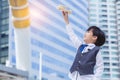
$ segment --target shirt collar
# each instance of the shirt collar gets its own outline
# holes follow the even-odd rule
[[[87,44],[88,46],[89,47],[93,47],[91,48],[95,47],[95,44],[89,43],[91,44]]]
[[[88,45],[87,48],[88,49],[90,50],[94,48],[95,46],[95,44],[89,43],[91,44],[86,44]]]
[[[89,43],[91,44],[86,44],[88,45],[82,52],[82,53],[87,52],[95,47],[95,44]]]

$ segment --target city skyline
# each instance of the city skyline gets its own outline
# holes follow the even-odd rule
[[[87,8],[88,4],[87,1],[78,1],[81,5],[78,5],[77,1],[74,1],[69,2],[62,0],[64,1],[49,1],[49,4],[47,0],[43,1],[34,1],[34,2],[31,0],[29,2],[31,22],[30,33],[31,31],[31,54],[30,52],[31,57],[29,58],[31,58],[30,63],[31,61],[30,70],[30,78],[33,79],[40,79],[39,74],[40,76],[40,71],[41,64],[39,61],[41,60],[40,57],[40,53],[42,53],[42,79],[44,79],[42,80],[51,78],[53,79],[51,80],[66,80],[66,79],[68,80],[68,74],[70,66],[75,55],[76,54],[74,54],[76,50],[70,40],[66,32],[65,23],[64,23],[62,18],[62,14],[56,7],[60,4],[62,4],[68,7],[73,10],[74,15],[71,15],[70,19],[72,24],[77,27],[73,28],[75,29],[77,36],[78,34],[81,39],[84,36],[82,35],[86,29],[88,26],[88,13]],[[14,34],[14,30],[11,25],[10,28],[10,34],[11,38],[10,42],[11,47],[10,48],[11,51],[10,56],[10,63],[11,61],[14,66],[16,64],[15,57],[15,52]],[[80,24],[77,20],[81,21],[81,23]],[[80,17],[79,18],[76,16],[80,16]],[[79,10],[77,9],[75,8],[79,8]],[[81,27],[77,26],[80,25]],[[81,32],[78,31],[80,30]],[[75,13],[76,11],[76,15]],[[79,15],[83,15],[81,16]],[[81,35],[79,35],[80,33]],[[83,27],[84,26],[86,27]],[[60,67],[61,66],[63,67]],[[55,77],[53,78],[52,77]]]
[[[45,80],[54,77],[52,80],[64,80],[68,79],[68,72],[74,58],[76,50],[70,40],[66,32],[66,29],[65,24],[62,18],[62,14],[56,7],[61,4],[67,6],[69,10],[70,9],[72,10],[72,14],[70,14],[70,21],[74,27],[73,29],[80,39],[84,38],[83,37],[83,34],[89,26],[95,25],[99,27],[105,32],[107,39],[106,38],[106,43],[102,47],[101,51],[103,58],[105,69],[104,67],[104,72],[102,78],[102,80],[110,80],[114,79],[115,80],[119,80],[120,76],[120,53],[119,55],[120,49],[120,42],[119,35],[120,31],[119,24],[119,11],[120,1],[118,0],[92,0],[68,1],[63,1],[65,0],[57,1],[52,1],[52,0],[48,2],[47,0],[42,1],[36,0],[37,1],[31,0],[29,0],[30,15],[31,23],[30,29],[31,37],[31,42],[30,47],[31,45],[31,51],[30,56],[31,54],[30,61],[31,62],[30,69],[30,78],[32,79],[36,79],[36,80],[40,78],[39,75],[43,76],[42,77],[42,79]],[[1,38],[0,43],[0,63],[5,64],[7,59],[9,59],[10,63],[13,67],[16,67],[15,43],[14,42],[14,30],[12,22],[7,20],[9,19],[7,15],[2,12],[9,12],[7,0],[3,1],[0,1],[0,2],[5,4],[0,5],[1,7],[0,13],[4,16],[0,16],[2,23],[0,23],[0,34]],[[42,75],[41,75],[41,71],[39,71],[41,68],[41,55],[42,57]],[[9,23],[9,33],[8,30],[8,21]],[[6,40],[9,40],[9,44],[8,46],[8,41]],[[11,56],[8,56],[8,52],[9,54]],[[12,19],[12,16],[9,18]],[[8,32],[9,34],[9,39],[8,36]]]

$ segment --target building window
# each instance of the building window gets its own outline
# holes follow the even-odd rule
[[[0,58],[0,62],[1,64],[5,64],[8,57],[6,56],[7,57],[2,57]]]
[[[99,15],[99,17],[102,17],[107,18],[107,15]]]
[[[110,68],[104,68],[104,72],[110,72]]]
[[[110,78],[110,74],[104,74],[103,77],[106,78]]]
[[[115,5],[109,5],[110,8],[115,8]]]
[[[107,0],[101,0],[101,2],[107,2]]]
[[[105,43],[108,44],[110,42],[106,40]]]
[[[110,66],[110,63],[105,62],[104,65],[105,66]]]
[[[90,14],[90,17],[96,17],[98,15],[94,14]]]
[[[103,60],[109,60],[109,57],[103,57]]]
[[[112,50],[111,54],[114,55],[119,55],[119,52],[113,52]]]
[[[37,70],[38,72],[39,68],[39,64],[34,62],[32,62],[32,69]]]
[[[108,46],[103,46],[103,49],[108,49],[110,47]]]
[[[32,50],[31,53],[32,51],[31,55],[32,53],[32,57],[39,59],[40,57],[40,53],[38,51]]]
[[[3,19],[2,21],[2,25],[8,24],[9,20],[8,22],[9,19]]]
[[[111,49],[114,50],[112,49],[117,50],[118,50],[118,47],[112,46]]]
[[[110,15],[110,18],[112,18],[116,19],[116,15]]]
[[[115,61],[119,61],[119,58],[117,57],[112,57],[112,60]]]
[[[117,26],[111,25],[110,28],[115,29],[117,29]]]
[[[112,77],[115,78],[120,78],[120,74],[112,74]]]
[[[116,21],[115,20],[111,20],[110,23],[116,23]]]
[[[115,14],[117,12],[114,10],[109,10],[109,12]]]
[[[107,12],[107,10],[102,10],[102,12]]]
[[[108,28],[108,25],[102,25],[102,28]]]
[[[101,5],[101,7],[107,7],[107,5]]]
[[[96,7],[96,4],[90,4],[90,7]]]
[[[117,34],[117,31],[110,31],[110,33]],[[112,42],[111,40],[112,45],[113,44],[118,42],[114,41]]]
[[[8,29],[9,25],[7,24],[3,25],[0,25],[1,27],[0,28],[0,32],[7,31],[8,31]]]
[[[119,64],[117,63],[112,63],[112,66],[116,66],[119,67]]]
[[[96,19],[90,19],[91,22],[96,22]]]
[[[2,6],[5,7],[3,6],[8,6],[8,1],[2,1]]]
[[[114,68],[111,70],[114,72],[119,72],[120,70],[120,69]]]
[[[107,23],[107,20],[101,20],[98,22],[102,23],[103,22]]]
[[[117,39],[117,36],[110,36],[111,39]]]
[[[109,52],[107,51],[103,51],[102,54],[105,55],[109,55]]]
[[[111,41],[111,44],[117,44],[117,41]]]
[[[49,80],[46,78],[42,78],[42,80]]]
[[[7,44],[8,42],[8,37],[4,38],[1,38],[0,43],[1,44]]]
[[[16,56],[14,55],[12,55],[11,61],[12,63],[16,63]]]

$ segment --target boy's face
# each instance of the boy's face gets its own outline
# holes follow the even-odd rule
[[[84,40],[86,44],[93,43],[94,44],[96,42],[97,38],[97,36],[93,36],[93,34],[92,30],[89,30],[88,32],[87,30],[84,36]]]

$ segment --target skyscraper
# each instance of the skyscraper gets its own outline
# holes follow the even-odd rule
[[[119,33],[117,23],[120,20],[116,20],[118,19],[116,18],[119,14],[116,16],[116,12],[119,8],[116,9],[116,6],[119,6],[119,4],[116,5],[116,0],[89,0],[89,22],[90,20],[89,25],[92,26],[90,25],[95,25],[99,27],[105,32],[106,36],[106,42],[104,46],[102,47],[101,52],[103,57],[104,65],[105,69],[104,67],[104,73],[102,77],[103,80],[119,80],[120,78],[120,72],[119,61],[119,57],[118,42],[119,44],[118,37],[119,39],[118,34]]]
[[[8,58],[8,38],[9,30],[8,32],[9,26],[9,9],[8,0],[0,0],[0,64],[5,64],[5,63]]]
[[[68,80],[68,75],[69,69],[73,61],[75,54],[76,50],[70,40],[68,35],[67,34],[65,24],[63,20],[62,14],[56,7],[60,4],[64,5],[71,9],[72,10],[72,14],[70,16],[70,21],[73,26],[74,26],[73,29],[74,29],[76,34],[81,38],[83,37],[83,34],[88,27],[88,2],[85,0],[72,0],[74,1],[58,0],[54,1],[50,0],[29,0],[30,14],[31,20],[31,24],[30,28],[31,40],[30,62],[31,62],[30,69],[30,79],[36,80],[40,80],[40,75],[42,76],[42,80]],[[10,52],[10,56],[9,58],[12,65],[15,65],[16,61],[15,60],[15,55],[14,36],[14,30],[11,23],[10,30]],[[42,69],[42,73],[41,75],[41,71]]]

